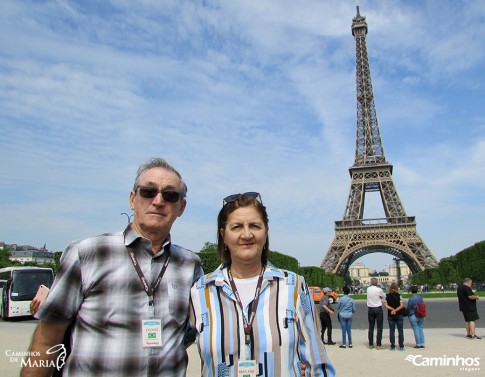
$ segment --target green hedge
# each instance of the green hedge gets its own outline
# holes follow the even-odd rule
[[[275,251],[271,251],[269,260],[272,264],[279,268],[295,272],[303,276],[309,286],[329,287],[334,288],[344,286],[344,279],[332,273],[328,273],[318,267],[300,267],[297,259],[291,256]],[[201,259],[203,268],[205,273],[209,273],[213,271],[221,264],[221,260],[217,254],[217,247],[215,243],[206,242],[200,252],[197,253]]]

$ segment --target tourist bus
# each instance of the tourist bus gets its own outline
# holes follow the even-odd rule
[[[50,288],[53,282],[54,278],[53,270],[51,268],[29,267],[17,266],[13,267],[0,268],[0,318],[6,319],[14,317],[30,316],[30,304],[35,295],[40,285]]]

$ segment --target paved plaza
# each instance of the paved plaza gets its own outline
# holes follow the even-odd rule
[[[414,338],[412,330],[408,328],[404,330],[405,342],[405,351],[390,351],[389,343],[388,330],[384,328],[382,344],[387,346],[386,350],[367,349],[367,330],[353,330],[353,348],[340,349],[341,330],[337,326],[333,331],[337,345],[326,347],[328,355],[336,369],[338,377],[407,377],[414,376],[437,377],[452,377],[463,376],[476,377],[485,375],[485,337],[481,340],[471,340],[465,339],[465,329],[449,329],[443,328],[425,329],[426,345],[426,350],[414,350]],[[196,346],[190,346],[189,351],[190,360],[187,377],[200,377],[198,355]]]
[[[484,337],[482,340],[469,340],[465,338],[465,328],[425,328],[426,344],[426,350],[414,350],[414,337],[411,328],[405,328],[405,351],[390,351],[388,339],[388,329],[384,328],[383,337],[383,342],[388,348],[384,350],[367,349],[367,331],[363,329],[356,329],[352,331],[353,337],[353,348],[340,349],[341,330],[337,324],[333,331],[333,337],[337,345],[327,347],[328,356],[335,367],[339,377],[382,377],[395,376],[400,377],[419,376],[432,377],[481,376],[485,374],[485,331],[479,329],[477,334]],[[19,375],[20,364],[6,355],[10,351],[21,351],[27,349],[32,333],[35,327],[35,321],[21,322],[10,322],[0,321],[0,377],[11,377]],[[197,349],[194,344],[188,349],[190,362],[187,377],[200,377],[200,365]]]

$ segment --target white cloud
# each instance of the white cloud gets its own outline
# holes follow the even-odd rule
[[[261,1],[238,2],[148,1],[114,1],[91,4],[62,1],[37,3],[3,1],[0,7],[0,171],[2,178],[0,241],[48,246],[51,250],[62,250],[71,240],[102,232],[123,229],[128,198],[138,164],[151,156],[162,155],[179,168],[189,185],[189,205],[183,217],[175,224],[173,240],[198,252],[205,241],[215,241],[215,218],[225,195],[236,192],[259,190],[270,213],[271,245],[276,250],[296,256],[302,265],[319,265],[334,236],[334,221],[341,219],[350,186],[349,170],[355,153],[355,48],[350,26],[355,13],[355,3],[336,1],[325,2]],[[477,73],[483,72],[485,47],[481,40],[485,10],[481,3],[379,2],[360,2],[360,13],[366,16],[369,29],[367,40],[379,122],[387,159],[393,164],[396,187],[409,214],[417,217],[418,231],[439,259],[483,239],[484,170],[483,81]]]

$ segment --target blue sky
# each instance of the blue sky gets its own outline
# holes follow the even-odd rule
[[[350,185],[348,168],[355,162],[355,42],[351,33],[351,20],[356,14],[355,1],[288,1],[284,0],[214,1],[152,0],[138,1],[28,1],[6,0],[0,1],[0,241],[61,250],[72,240],[125,228],[128,199],[138,165],[151,156],[163,156],[179,169],[189,186],[188,206],[184,215],[173,225],[173,241],[195,251],[216,239],[216,217],[225,195],[248,191],[259,191],[270,215],[270,248],[297,257],[301,265],[320,265],[334,236],[334,222],[342,217]],[[416,216],[418,232],[438,260],[485,239],[485,42],[485,1],[359,1],[360,10],[368,22],[367,43],[378,118],[386,159],[394,166],[393,179],[408,215]],[[366,204],[366,218],[383,216],[382,205],[369,193]],[[376,254],[359,260],[377,269],[391,263],[391,256]]]

